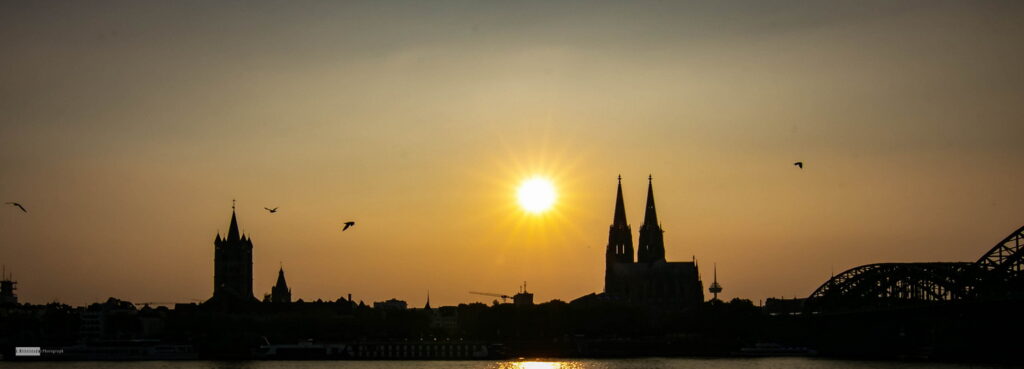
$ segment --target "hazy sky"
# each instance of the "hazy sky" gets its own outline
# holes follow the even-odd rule
[[[232,198],[237,198],[240,227],[254,239],[254,291],[268,293],[282,262],[295,298],[332,300],[349,293],[367,303],[395,297],[421,306],[429,289],[433,305],[491,300],[467,291],[513,292],[525,280],[538,301],[567,300],[603,289],[604,249],[614,206],[615,176],[622,173],[628,218],[636,232],[642,220],[647,175],[652,172],[669,261],[697,259],[706,286],[716,262],[725,298],[805,297],[835,272],[866,263],[894,261],[974,261],[1024,221],[1024,3],[1017,1],[931,1],[555,2],[551,1],[185,2],[69,2],[3,1],[0,14],[0,201],[20,201],[30,213],[0,207],[0,260],[18,281],[21,301],[85,304],[112,296],[139,302],[204,300],[212,294],[213,236],[228,229]],[[561,196],[554,212],[529,217],[514,204],[515,185],[533,174],[552,177]],[[357,220],[356,228],[340,233],[345,220]],[[271,216],[262,207],[281,207]]]

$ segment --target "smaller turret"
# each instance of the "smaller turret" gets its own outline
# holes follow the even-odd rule
[[[282,266],[279,270],[279,274],[275,286],[272,288],[270,296],[270,302],[275,303],[291,303],[291,290],[288,288]]]

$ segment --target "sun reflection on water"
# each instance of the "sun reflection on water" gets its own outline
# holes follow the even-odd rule
[[[533,361],[519,361],[517,362],[507,362],[500,365],[498,369],[582,369],[583,366],[576,362],[555,362]]]

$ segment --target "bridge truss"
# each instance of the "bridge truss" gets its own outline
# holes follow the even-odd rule
[[[1024,297],[1024,227],[1021,227],[998,243],[976,262],[883,263],[865,265],[852,268],[834,276],[815,290],[805,301],[805,310],[813,312],[886,308],[957,301],[970,301]]]

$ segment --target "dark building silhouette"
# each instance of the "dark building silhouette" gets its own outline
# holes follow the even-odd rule
[[[6,272],[5,267],[0,282],[0,305],[13,304],[17,304],[18,300],[17,295],[13,292],[16,290],[16,286],[17,282],[13,280],[12,276],[9,277]]]
[[[525,280],[522,286],[521,286],[519,291],[513,296],[513,304],[517,306],[530,306],[534,305],[534,294],[528,292],[526,286]]]
[[[652,177],[649,181],[644,223],[640,226],[638,258],[633,262],[633,248],[631,230],[626,218],[620,175],[618,186],[613,222],[610,228],[606,255],[605,294],[609,299],[644,304],[687,308],[696,306],[703,301],[703,289],[696,262],[666,262],[662,226],[658,223],[654,199]]]
[[[288,288],[282,266],[279,270],[277,281],[274,287],[272,287],[271,293],[269,297],[269,301],[273,303],[291,303],[291,292],[290,288]]]
[[[398,300],[393,298],[382,302],[373,302],[373,309],[392,310],[406,310],[408,306],[407,302],[402,300]]]
[[[253,294],[252,283],[252,251],[253,245],[251,239],[239,232],[234,206],[227,236],[224,238],[218,233],[215,239],[214,282],[214,294],[206,303],[222,303],[253,302],[257,301]]]

